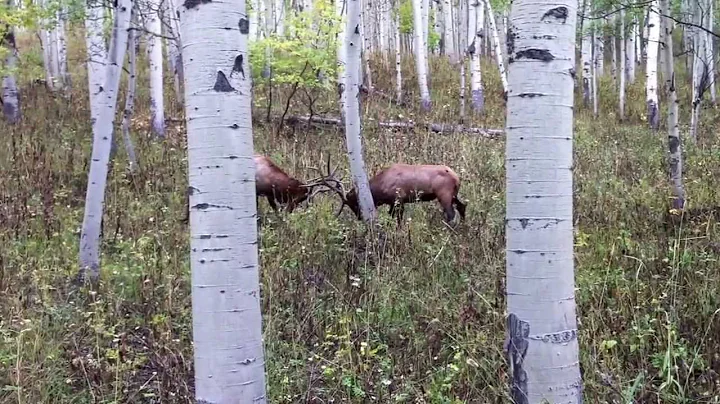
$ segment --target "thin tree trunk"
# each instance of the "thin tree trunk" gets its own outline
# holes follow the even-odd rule
[[[465,122],[465,101],[466,85],[465,62],[464,57],[459,63],[460,67],[460,122],[463,123]]]
[[[577,320],[575,307],[573,241],[573,96],[574,80],[567,72],[575,68],[575,38],[577,2],[560,2],[545,0],[515,0],[512,4],[511,26],[514,42],[510,47],[509,81],[512,87],[508,94],[506,159],[513,164],[506,164],[506,198],[507,332],[506,347],[511,374],[511,396],[516,403],[537,404],[541,403],[582,402],[582,382],[579,365]],[[527,53],[530,48],[545,50],[540,54]]]
[[[454,40],[452,18],[452,4],[451,0],[442,0],[442,12],[444,20],[443,41],[445,53],[449,56],[451,64],[457,61],[457,53]]]
[[[341,18],[340,29],[338,34],[337,47],[338,80],[339,85],[340,105],[340,111],[341,117],[345,118],[345,107],[347,95],[346,89],[344,88],[346,79],[349,70],[347,51],[345,44],[347,34],[346,29],[347,10],[346,7],[348,0],[335,0],[336,11]],[[357,64],[356,67],[361,65]]]
[[[101,225],[104,208],[104,197],[113,135],[113,131],[121,70],[124,59],[128,38],[128,31],[132,6],[131,0],[118,0],[112,35],[105,82],[99,94],[101,101],[101,107],[98,113],[97,119],[93,124],[93,143],[86,197],[86,201],[81,233],[79,256],[79,262],[80,266],[79,279],[83,281],[88,274],[91,281],[95,282],[99,279],[100,266]]]
[[[668,114],[667,118],[670,178],[674,195],[673,208],[678,209],[683,209],[685,200],[685,192],[682,175],[683,167],[681,138],[680,138],[678,121],[679,107],[675,85],[675,78],[673,48],[673,25],[671,19],[663,16],[664,37],[666,42],[664,50],[665,54],[665,72],[666,90],[668,97]],[[670,15],[669,0],[660,0],[660,9],[662,14]]]
[[[657,85],[658,81],[657,71],[658,67],[659,38],[660,28],[660,18],[658,12],[658,5],[657,0],[653,0],[649,7],[650,7],[648,26],[649,26],[648,34],[646,80],[647,108],[647,115],[649,124],[651,129],[655,130],[659,130],[658,89]]]
[[[3,70],[4,75],[2,78],[2,101],[3,113],[7,121],[12,124],[17,123],[21,117],[20,103],[18,86],[14,76],[14,71],[17,66],[18,58],[18,52],[15,39],[14,27],[6,26],[1,45],[6,48],[7,53]]]
[[[592,86],[593,82],[592,71],[592,29],[589,23],[584,23],[583,27],[581,43],[582,78],[583,101],[584,107],[589,108],[592,104]],[[591,4],[591,0],[584,0],[583,16],[590,16]]]
[[[153,133],[159,138],[164,138],[165,134],[164,99],[163,82],[163,57],[162,42],[160,37],[162,29],[162,25],[158,11],[160,7],[160,1],[154,0],[150,2],[148,13],[146,12],[147,46],[149,57],[150,99],[151,125]]]
[[[402,104],[403,99],[402,78],[402,56],[401,52],[400,31],[400,18],[399,13],[396,12],[394,22],[394,33],[395,55],[396,77],[396,100],[398,105]]]
[[[498,33],[497,27],[495,23],[495,19],[491,5],[489,0],[483,0],[485,4],[486,12],[488,16],[490,25],[497,63],[504,92],[507,97],[508,89],[508,81],[504,63],[504,58]]]
[[[425,111],[429,111],[431,108],[431,101],[427,81],[427,65],[426,61],[427,57],[426,51],[428,50],[424,47],[422,23],[422,0],[413,0],[414,31],[414,40],[415,63],[418,79],[421,101],[421,108]]]
[[[63,89],[67,92],[71,87],[71,79],[68,68],[67,49],[66,33],[67,11],[65,7],[63,7],[57,12],[58,24],[56,29],[57,37],[58,60],[59,74],[59,79],[61,80]]]
[[[122,131],[125,147],[128,157],[129,168],[130,172],[135,172],[138,167],[138,163],[133,142],[130,135],[131,118],[133,113],[136,87],[136,62],[137,38],[135,30],[130,30],[128,36],[128,45],[127,49],[128,55],[128,76],[125,105],[122,122]]]
[[[345,78],[345,90],[348,94],[345,99],[345,128],[348,153],[353,182],[357,190],[359,207],[363,220],[369,223],[375,220],[376,213],[363,158],[361,134],[362,133],[361,124],[359,99],[360,81],[356,69],[350,69]],[[346,52],[349,65],[357,66],[361,63],[360,36],[358,30],[354,29],[360,22],[362,9],[360,0],[348,0],[348,16],[346,29],[347,35],[345,39]],[[419,41],[418,47],[422,47],[422,41]],[[422,30],[416,36],[422,36]]]
[[[627,49],[625,19],[625,9],[620,9],[620,35],[619,39],[620,45],[620,70],[619,77],[620,75],[619,86],[619,118],[622,122],[625,118],[625,100],[626,94],[627,68],[630,62],[627,56]]]
[[[628,84],[633,84],[635,81],[635,75],[637,59],[637,49],[638,49],[636,41],[637,31],[637,22],[634,18],[630,24],[630,32],[626,34],[625,49],[627,60],[627,64],[626,69],[627,75],[626,79]]]
[[[708,32],[705,32],[706,50],[706,54],[705,59],[707,60],[708,66],[710,98],[711,103],[715,106],[716,102],[715,69],[714,45],[713,42],[714,36]],[[714,31],[714,1],[710,0],[708,3],[708,11],[706,14],[706,21],[705,26],[708,31]]]
[[[86,36],[87,58],[89,102],[91,113],[91,122],[93,127],[98,118],[98,115],[102,107],[101,104],[104,100],[102,94],[106,79],[106,66],[108,57],[106,44],[103,35],[103,23],[104,15],[103,6],[100,0],[89,0],[86,10],[87,15],[85,21]]]
[[[482,25],[485,17],[484,8],[484,2],[476,0],[471,0],[469,15],[470,22],[469,25],[469,35],[472,35],[469,39],[468,56],[470,60],[470,73],[471,77],[470,81],[472,105],[475,112],[480,113],[484,112],[484,98],[481,69],[480,50],[483,40],[484,31]]]
[[[263,349],[255,186],[255,173],[251,111],[251,82],[248,47],[249,25],[245,0],[232,0],[220,2],[184,2],[180,8],[180,32],[184,42],[183,60],[186,77],[185,101],[188,141],[190,246],[195,388],[196,402],[201,403],[249,403],[264,404],[268,402],[265,383],[265,361]],[[222,35],[207,35],[210,27],[221,29]]]
[[[610,37],[610,47],[612,56],[611,61],[611,73],[614,85],[617,85],[618,60],[617,33],[618,29],[617,24],[617,19],[615,15],[610,19],[610,24],[612,27],[612,33]]]
[[[368,90],[372,91],[373,87],[372,74],[370,62],[370,58],[372,53],[372,35],[367,35],[372,31],[369,29],[369,21],[365,20],[365,15],[361,14],[360,35],[361,41],[364,45],[364,48],[361,53],[362,62],[365,67],[365,78]],[[369,11],[372,6],[371,0],[365,0],[365,9]],[[367,15],[371,14],[368,11]]]

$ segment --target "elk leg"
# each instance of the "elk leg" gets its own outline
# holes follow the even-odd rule
[[[278,208],[274,197],[270,195],[267,195],[266,197],[268,202],[272,209],[276,212],[278,212]]]
[[[453,204],[453,198],[438,198],[439,201],[443,209],[446,222],[449,224],[452,222],[455,216],[455,210]]]
[[[456,195],[453,199],[453,200],[462,220],[465,220],[465,218],[466,204],[461,201],[460,200],[458,196]]]
[[[397,223],[399,227],[401,223],[404,215],[404,204],[402,203],[400,203],[397,209]]]

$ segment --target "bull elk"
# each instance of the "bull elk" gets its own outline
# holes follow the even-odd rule
[[[305,183],[290,176],[266,156],[255,154],[254,159],[256,167],[256,197],[265,196],[272,209],[278,211],[277,203],[286,204],[286,209],[289,214],[300,204],[306,200],[311,199],[318,193],[325,191],[317,187],[322,184],[322,176]],[[333,174],[328,172],[329,177]]]
[[[369,183],[375,207],[390,205],[389,214],[397,218],[398,226],[402,220],[404,212],[404,203],[425,202],[437,199],[443,210],[446,222],[451,223],[455,216],[456,207],[462,219],[465,219],[466,204],[461,201],[458,196],[460,185],[460,180],[458,176],[450,167],[443,165],[413,165],[396,163],[382,170],[370,179]],[[337,192],[341,199],[342,203],[336,215],[340,214],[346,204],[359,219],[361,219],[357,191],[354,186],[348,193],[344,190],[341,180],[336,179],[332,174],[319,180],[330,188]]]
[[[255,178],[256,190],[256,198],[264,196],[273,210],[278,211],[278,204],[286,204],[286,212],[290,213],[300,204],[306,200],[312,200],[314,196],[328,190],[318,186],[325,184],[322,176],[307,182],[306,183],[290,176],[269,158],[263,155],[255,154],[254,161],[256,168]],[[187,209],[187,215],[181,222],[187,223],[189,220],[189,209]],[[186,206],[189,206],[189,192],[186,196]],[[327,176],[334,179],[334,173],[327,172]]]

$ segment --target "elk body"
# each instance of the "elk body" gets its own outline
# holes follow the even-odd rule
[[[321,189],[312,190],[323,183],[318,179],[314,179],[305,183],[290,176],[269,158],[263,155],[254,154],[254,162],[256,166],[255,180],[256,184],[256,198],[264,196],[273,210],[278,211],[278,204],[286,204],[286,210],[290,213],[300,204],[306,200],[312,199],[314,195],[325,190]],[[182,221],[186,224],[189,220],[189,209],[187,215]],[[189,191],[186,195],[186,206],[189,206]]]
[[[271,208],[277,212],[278,210],[277,203],[286,205],[286,210],[290,213],[300,204],[311,197],[313,188],[319,185],[313,181],[305,183],[290,176],[278,166],[269,158],[259,154],[255,154],[254,159],[256,170],[255,178],[256,182],[256,197],[265,196]]]
[[[446,221],[451,222],[455,217],[455,207],[464,220],[466,205],[457,197],[461,182],[458,176],[450,167],[443,165],[413,165],[397,163],[385,168],[370,179],[369,184],[375,206],[390,205],[389,212],[391,216],[396,216],[399,225],[404,213],[404,204],[420,201],[431,201],[437,199],[443,210]],[[340,180],[334,179],[335,186],[331,187],[339,194],[342,200],[342,204],[338,212],[338,216],[346,204],[360,220],[361,216],[358,203],[358,196],[355,187],[349,193],[345,193]]]

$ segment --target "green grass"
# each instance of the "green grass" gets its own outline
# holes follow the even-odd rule
[[[361,224],[347,212],[335,219],[338,202],[329,195],[292,214],[276,214],[261,200],[261,270],[268,392],[272,403],[323,402],[425,402],[430,403],[507,402],[507,366],[501,350],[504,336],[504,140],[465,135],[439,135],[421,131],[397,133],[377,128],[370,119],[409,119],[432,122],[458,122],[458,70],[438,59],[431,62],[434,111],[426,117],[412,105],[399,107],[380,95],[363,100],[365,155],[370,172],[395,161],[450,164],[462,178],[461,196],[468,201],[468,220],[452,231],[443,225],[441,211],[434,202],[407,207],[405,224],[398,229],[383,209],[381,237],[364,235]],[[80,38],[71,49],[75,88],[70,102],[28,83],[39,70],[27,68],[23,81],[23,123],[12,128],[0,119],[0,376],[0,403],[80,403],[191,402],[193,395],[188,229],[182,223],[187,166],[183,123],[171,123],[166,142],[152,141],[148,133],[147,75],[141,72],[134,130],[142,171],[130,176],[121,146],[112,165],[106,199],[102,281],[97,292],[72,289],[70,282],[77,269],[77,251],[91,141]],[[596,119],[576,101],[575,150],[576,279],[585,403],[611,403],[633,398],[639,403],[719,403],[720,241],[717,212],[720,171],[720,142],[712,124],[718,115],[714,109],[704,109],[700,145],[686,145],[685,178],[692,214],[670,221],[665,155],[667,136],[648,131],[644,119],[644,83],[639,70],[637,82],[628,90],[628,120],[621,124],[615,118],[616,95],[610,78],[601,80],[601,117]],[[306,179],[327,154],[346,168],[343,133],[335,128],[300,127],[280,130],[264,122],[265,88],[255,89],[255,146],[293,173]],[[498,75],[490,58],[483,62],[488,114],[470,119],[471,125],[503,128],[505,115]],[[373,81],[385,94],[393,94],[393,71],[377,64]],[[412,60],[404,61],[406,100],[417,100]],[[679,72],[683,124],[687,123],[689,90],[684,72]],[[334,94],[320,94],[317,109],[336,111]],[[182,122],[167,80],[168,114]],[[274,113],[281,114],[287,91],[275,96]],[[291,112],[306,113],[300,97]],[[24,41],[21,52],[37,45]]]

